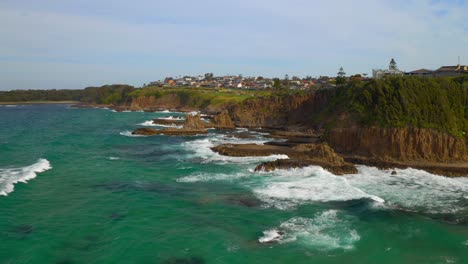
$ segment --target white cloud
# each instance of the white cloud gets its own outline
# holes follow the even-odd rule
[[[465,23],[468,5],[446,1],[415,0],[409,1],[375,1],[371,0],[353,1],[340,0],[318,1],[241,0],[234,2],[208,0],[192,2],[182,1],[135,1],[130,5],[128,1],[88,1],[70,2],[46,0],[39,2],[5,0],[0,6],[0,23],[7,26],[0,27],[0,70],[17,63],[50,70],[63,67],[83,74],[68,76],[68,83],[81,83],[81,78],[89,78],[90,83],[113,79],[138,84],[159,78],[166,74],[201,73],[208,70],[217,73],[258,73],[263,75],[306,74],[313,75],[334,74],[339,66],[344,66],[348,73],[363,73],[375,67],[385,67],[391,57],[395,57],[401,68],[410,70],[421,67],[434,68],[444,64],[454,64],[459,54],[468,64],[468,35]],[[13,81],[22,75],[25,80],[21,87],[28,86],[28,75],[23,75],[20,67],[14,67],[17,71],[9,70],[9,74],[0,73],[0,89],[16,88]],[[44,88],[52,83],[44,77],[34,82]],[[98,69],[120,69],[103,72],[98,76],[90,72]]]

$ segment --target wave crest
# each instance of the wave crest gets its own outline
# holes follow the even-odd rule
[[[10,193],[14,191],[14,184],[20,182],[25,183],[30,180],[35,178],[39,172],[41,173],[51,169],[51,165],[49,161],[45,159],[40,159],[34,164],[29,166],[17,168],[0,169],[0,195],[6,196]]]

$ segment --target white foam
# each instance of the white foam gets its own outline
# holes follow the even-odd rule
[[[113,156],[107,158],[110,160],[120,160],[120,158],[118,157],[111,157]]]
[[[141,123],[140,123],[137,125],[144,126],[156,126],[152,120],[149,120],[145,121]]]
[[[189,183],[194,182],[198,182],[219,181],[230,181],[235,180],[240,178],[249,177],[250,175],[246,173],[238,172],[240,173],[232,174],[225,174],[221,173],[217,174],[203,173],[195,173],[188,176],[183,177],[176,180],[178,182]]]
[[[432,213],[453,213],[462,210],[466,210],[466,201],[468,198],[468,181],[462,178],[458,179],[434,175],[424,171],[415,169],[395,169],[397,175],[391,175],[392,170],[378,170],[377,168],[364,166],[358,166],[359,173],[355,175],[346,175],[345,177],[351,185],[377,196],[382,197],[387,200],[389,204],[408,210],[429,212]]]
[[[340,176],[336,176],[329,172],[318,166],[311,166],[306,168],[283,170],[278,170],[271,172],[269,177],[264,177],[264,181],[258,186],[253,186],[253,191],[262,201],[266,202],[267,205],[281,209],[287,209],[304,203],[317,202],[344,201],[367,198],[380,203],[386,202],[382,198],[367,193],[360,189],[349,184],[346,178]]]
[[[281,223],[279,227],[264,231],[264,235],[259,238],[259,242],[275,242],[282,243],[297,242],[305,245],[317,250],[328,250],[339,249],[350,250],[354,248],[354,243],[360,240],[360,237],[357,231],[351,228],[351,222],[339,214],[341,213],[336,210],[329,210],[324,212],[316,214],[313,218],[295,217]]]
[[[38,174],[46,171],[52,168],[50,162],[45,159],[40,159],[34,164],[29,166],[18,168],[0,169],[0,195],[6,196],[10,193],[14,191],[14,184],[20,182],[25,183],[29,180],[34,179]]]
[[[168,116],[166,117],[158,117],[158,119],[167,120],[185,120],[185,118],[183,117],[176,117],[172,116]]]
[[[139,124],[137,124],[141,126],[158,127],[175,128],[180,129],[184,127],[182,125],[170,124],[157,124],[152,121],[152,120],[148,120]]]
[[[284,159],[289,157],[286,155],[275,155],[256,157],[232,157],[221,155],[211,150],[211,148],[217,145],[230,143],[231,144],[245,143],[254,144],[258,144],[260,145],[267,141],[262,139],[247,139],[229,138],[224,135],[217,134],[210,137],[183,143],[183,146],[192,152],[195,157],[201,158],[203,163],[242,163],[249,164],[256,163],[264,161],[270,161],[278,159]]]
[[[138,135],[132,134],[132,132],[127,130],[125,131],[123,131],[119,133],[120,135],[130,137],[147,137],[144,135]]]
[[[267,243],[276,242],[280,240],[282,236],[282,232],[279,231],[275,229],[272,229],[264,231],[263,232],[264,235],[257,240],[261,243]]]

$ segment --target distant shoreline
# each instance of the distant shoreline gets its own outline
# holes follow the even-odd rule
[[[31,104],[74,104],[81,103],[78,101],[21,101],[17,102],[0,102],[0,105],[14,105]]]

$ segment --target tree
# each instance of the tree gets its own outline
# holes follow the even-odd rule
[[[392,58],[389,65],[389,70],[398,70],[397,65],[394,59]]]
[[[340,67],[338,74],[338,77],[345,77],[346,73],[344,71],[343,67]]]
[[[209,81],[213,79],[214,74],[212,73],[207,73],[204,75],[205,79]]]
[[[346,73],[344,71],[343,67],[340,67],[339,71],[336,78],[336,84],[339,85],[344,84],[346,82],[346,78],[345,77]]]
[[[281,83],[279,78],[274,78],[273,81],[273,87],[277,90],[279,90],[281,87]]]

